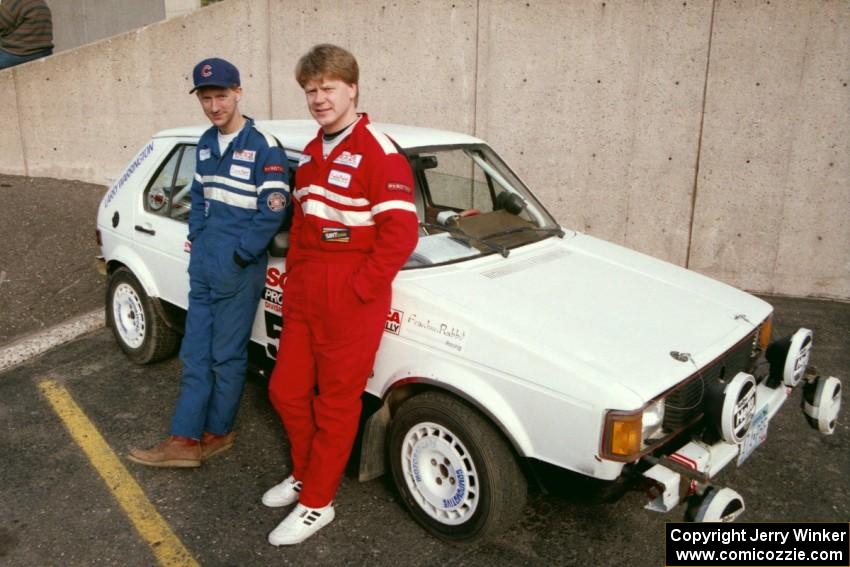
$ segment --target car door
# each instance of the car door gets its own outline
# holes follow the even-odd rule
[[[188,216],[191,205],[190,190],[194,176],[196,159],[195,144],[176,141],[174,146],[142,193],[134,225],[138,253],[155,282],[160,298],[185,309],[188,304],[189,281],[187,271],[191,244],[188,240]]]

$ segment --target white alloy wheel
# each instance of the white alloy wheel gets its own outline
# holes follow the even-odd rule
[[[179,335],[165,320],[156,309],[153,300],[146,294],[144,289],[134,275],[125,267],[119,267],[110,274],[106,294],[107,323],[112,328],[113,334],[122,350],[136,363],[145,364],[164,359],[173,353],[179,341]]]
[[[114,328],[128,346],[135,349],[141,347],[145,338],[146,327],[144,310],[139,296],[131,285],[122,282],[115,288],[112,298],[112,308]]]
[[[437,391],[426,391],[408,398],[394,413],[388,435],[389,460],[394,482],[404,503],[416,521],[437,537],[458,544],[470,543],[494,537],[514,523],[523,512],[527,496],[527,482],[513,450],[501,432],[485,416],[462,400],[448,393]]]
[[[479,483],[475,466],[469,457],[470,453],[455,433],[438,423],[424,422],[409,430],[402,443],[403,474],[408,487],[422,510],[438,522],[448,525],[457,525],[466,521],[475,513],[478,503],[476,489]]]

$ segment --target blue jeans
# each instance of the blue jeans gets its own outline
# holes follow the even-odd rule
[[[36,59],[47,56],[52,54],[53,49],[51,48],[27,55],[17,55],[4,50],[0,47],[0,69],[2,69],[10,67]]]

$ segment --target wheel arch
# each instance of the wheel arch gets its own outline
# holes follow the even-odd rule
[[[119,254],[112,258],[106,263],[106,273],[108,277],[119,269],[124,268],[128,270],[143,288],[144,293],[148,296],[155,311],[163,320],[166,326],[182,334],[183,330],[182,325],[175,321],[175,317],[160,298],[152,276],[148,270],[135,253],[130,252],[129,257],[131,263],[126,262],[127,256],[122,258]],[[107,316],[107,325],[111,326],[112,323]],[[109,288],[107,285],[107,297],[109,293]]]
[[[135,251],[126,246],[119,246],[113,252],[106,264],[107,270],[107,275],[110,275],[119,268],[124,267],[128,269],[139,282],[148,296],[153,299],[158,299],[160,295],[154,279],[150,271]]]
[[[376,478],[386,472],[386,442],[389,424],[399,407],[410,398],[427,391],[436,391],[448,394],[469,405],[496,427],[521,463],[531,454],[531,441],[524,426],[508,402],[483,378],[463,368],[441,369],[436,371],[432,368],[429,372],[414,372],[411,368],[398,371],[387,383],[379,397],[380,402],[376,410],[365,420],[360,455],[359,480],[364,481]],[[445,376],[451,376],[451,380],[441,379]]]

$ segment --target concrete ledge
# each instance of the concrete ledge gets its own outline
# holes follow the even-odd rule
[[[105,320],[105,313],[103,309],[99,309],[75,318],[41,332],[26,336],[0,348],[0,373],[38,356],[51,349],[104,326]]]

